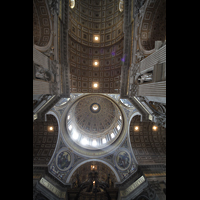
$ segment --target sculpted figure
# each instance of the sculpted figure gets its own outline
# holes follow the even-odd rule
[[[50,78],[43,68],[38,65],[37,64],[35,68],[36,70],[36,75],[35,73],[36,78],[42,79],[43,80],[48,81],[49,77]]]
[[[136,54],[136,56],[139,62],[140,61],[144,58],[144,57],[143,53],[138,50],[137,49],[135,56]]]
[[[141,78],[138,78],[138,82],[139,80],[141,84],[142,83],[145,81],[148,82],[148,81],[152,81],[152,73],[146,73],[142,75]]]

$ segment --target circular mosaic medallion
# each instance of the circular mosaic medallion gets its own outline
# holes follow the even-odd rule
[[[119,151],[116,155],[115,157],[115,161],[116,163],[118,168],[123,171],[124,170],[125,170],[130,166],[131,162],[131,157],[129,152],[125,150],[121,150],[123,151]]]
[[[63,151],[57,155],[57,160],[56,158],[57,163],[57,167],[61,170],[64,171],[68,169],[70,167],[71,163],[71,156],[67,151]]]

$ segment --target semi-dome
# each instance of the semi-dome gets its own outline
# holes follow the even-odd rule
[[[82,147],[89,149],[97,149],[106,147],[115,141],[118,137],[123,127],[123,119],[122,114],[119,108],[115,102],[109,98],[105,96],[101,95],[86,95],[75,102],[69,110],[67,114],[66,121],[67,131],[71,139],[77,144]]]

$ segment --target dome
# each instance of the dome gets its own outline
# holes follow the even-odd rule
[[[117,139],[120,134],[123,127],[123,119],[122,114],[119,108],[114,101],[107,97],[102,95],[86,95],[74,103],[69,110],[67,114],[66,121],[66,128],[69,135],[72,140],[77,144],[82,147],[89,149],[96,149],[103,148],[111,144]]]

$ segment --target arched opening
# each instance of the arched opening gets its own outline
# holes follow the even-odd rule
[[[118,181],[113,171],[105,164],[101,162],[95,161],[90,161],[86,163],[85,163],[77,168],[74,172],[70,179],[70,183],[72,183],[72,189],[68,189],[68,196],[70,199],[74,199],[78,200],[88,198],[94,198],[98,200],[102,199],[106,200],[113,199],[117,199],[118,191],[118,190],[114,188],[114,183]]]
[[[141,195],[135,200],[149,200],[149,198],[143,195]]]
[[[48,50],[51,45],[52,39],[51,28],[52,30],[52,23],[50,18],[50,14],[47,2],[46,0],[42,0],[38,1],[37,0],[33,0],[33,36],[34,46],[37,50],[41,51],[45,51]]]
[[[160,41],[164,42],[166,39],[166,0],[156,0],[154,1],[148,1],[147,4],[148,2],[144,15],[143,20],[140,26],[140,36],[139,41],[140,47],[144,52],[145,53],[151,52],[155,47],[155,41]]]
[[[58,135],[58,123],[56,118],[52,115],[47,115],[47,121],[41,120],[35,120],[33,123],[33,166],[42,166],[47,167],[48,164],[52,156],[56,146]]]
[[[102,160],[96,159],[88,159],[90,160],[86,160],[80,163],[76,166],[75,166],[68,176],[66,182],[69,183],[71,179],[72,176],[77,169],[81,166],[87,163],[91,162],[95,163],[96,162],[104,164],[106,166],[112,170],[112,171],[115,175],[117,182],[120,182],[120,179],[118,174],[114,167],[110,164],[109,163]]]
[[[157,127],[154,122],[150,121],[144,122],[140,121],[140,115],[135,115],[132,119],[130,123],[130,130],[129,128],[130,134],[130,139],[133,152],[137,161],[139,165],[148,164],[166,164],[166,128],[162,127]]]

